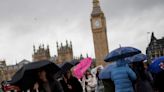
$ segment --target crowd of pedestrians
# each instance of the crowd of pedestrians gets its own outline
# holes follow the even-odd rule
[[[7,89],[5,85],[10,85],[10,88],[9,86],[7,87],[13,90],[11,92],[17,91],[15,92],[164,92],[164,85],[162,85],[164,82],[164,63],[164,57],[160,57],[160,58],[155,60],[151,65],[149,65],[143,61],[146,60],[145,55],[139,52],[140,53],[134,53],[137,54],[127,58],[121,56],[125,55],[125,53],[120,56],[118,56],[122,58],[119,59],[111,55],[117,55],[112,53],[106,56],[109,57],[104,61],[111,61],[105,66],[97,66],[97,67],[93,69],[89,68],[91,66],[86,64],[91,61],[87,61],[87,60],[91,60],[90,58],[82,61],[80,63],[82,64],[77,65],[78,67],[74,66],[70,64],[66,63],[63,69],[61,66],[62,71],[57,74],[61,76],[56,76],[56,74],[52,73],[53,67],[56,72],[60,68],[59,67],[55,68],[55,64],[51,62],[46,61],[46,62],[38,62],[32,63],[19,70],[16,74],[21,75],[18,73],[22,73],[26,76],[23,76],[19,78],[15,77],[18,80],[14,80],[14,76],[13,79],[13,84],[11,81],[11,85],[6,83],[1,83],[1,87],[0,92],[7,92],[6,89]],[[31,76],[33,75],[37,76],[36,78]],[[35,69],[36,65],[37,65],[38,69]],[[32,79],[37,79],[33,82]],[[22,83],[26,83],[23,86]],[[28,81],[28,78],[32,78],[30,79]],[[43,69],[42,65],[44,65]],[[35,67],[31,67],[31,66],[35,66]]]

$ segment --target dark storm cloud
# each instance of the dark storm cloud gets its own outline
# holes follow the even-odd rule
[[[38,46],[41,43],[50,44],[51,54],[52,55],[56,54],[56,41],[63,42],[67,39],[73,42],[74,51],[74,55],[77,56],[83,53],[83,54],[87,53],[91,56],[94,56],[94,53],[92,37],[90,22],[90,14],[92,10],[92,0],[0,0],[0,44],[1,42],[0,49],[0,57],[6,59],[9,64],[14,64],[16,59],[19,61],[24,58],[31,60],[32,50],[32,45],[34,44]],[[105,14],[107,21],[107,28],[109,45],[110,51],[115,48],[119,46],[119,44],[124,45],[130,45],[136,47],[140,49],[144,52],[147,45],[147,39],[150,35],[146,33],[149,32],[154,31],[157,38],[161,38],[164,34],[163,30],[164,28],[164,10],[163,12],[164,6],[164,0],[100,0],[101,7]]]

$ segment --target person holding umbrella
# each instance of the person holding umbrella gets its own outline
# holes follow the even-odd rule
[[[60,65],[59,65],[61,69],[60,75],[63,77],[59,79],[61,80],[59,80],[63,88],[64,92],[82,92],[82,90],[83,92],[82,87],[80,83],[77,78],[76,78],[73,76],[72,75],[71,69],[74,65],[69,62],[66,62],[64,63]]]
[[[153,73],[154,77],[154,85],[155,91],[160,92],[164,92],[164,85],[163,87],[164,79],[164,73],[163,66],[164,60],[164,56],[160,56],[162,57],[157,58],[154,60],[153,61],[153,62],[149,67],[150,72]]]
[[[72,76],[72,72],[69,70],[68,70],[63,74],[63,78],[64,79],[60,80],[60,82],[63,88],[64,92],[83,92],[83,90],[81,84],[76,77]]]
[[[52,74],[47,72],[44,70],[40,70],[38,73],[38,82],[37,80],[38,86],[38,91],[41,92],[64,92],[62,87],[60,83],[54,78],[53,79],[53,75]]]
[[[110,76],[112,81],[114,81],[115,87],[115,92],[134,92],[134,89],[132,83],[135,79],[136,81],[136,75],[134,71],[128,66],[126,61],[125,60],[126,57],[130,57],[135,55],[141,53],[141,51],[135,48],[131,47],[121,47],[119,48],[114,50],[106,56],[105,60],[104,61],[108,62],[112,61],[116,61],[116,67],[115,67],[111,70],[111,74]]]
[[[63,92],[62,88],[60,84],[54,77],[54,76],[57,72],[61,70],[57,65],[50,61],[46,60],[41,60],[43,61],[32,62],[23,66],[22,68],[18,70],[12,78],[12,81],[11,79],[10,84],[15,86],[19,87],[21,91],[26,91],[30,89],[33,89],[34,85],[38,83],[39,87],[38,86],[39,92],[46,92]]]
[[[135,90],[135,92],[153,92],[152,83],[153,83],[153,79],[150,73],[145,69],[143,61],[146,60],[147,56],[146,58],[146,55],[142,54],[139,54],[135,55],[131,57],[126,58],[126,62],[127,60],[129,64],[130,62],[132,70],[136,73],[137,77],[137,79],[134,84]]]

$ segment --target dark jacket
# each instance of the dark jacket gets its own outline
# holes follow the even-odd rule
[[[66,82],[65,82],[63,78],[61,81],[60,79],[60,82],[63,88],[64,92],[69,92],[69,89]]]
[[[64,92],[62,86],[57,80],[52,80],[54,81],[49,81],[49,83],[48,84],[51,91],[52,92]],[[47,86],[45,86],[45,83],[41,83],[39,86],[39,92],[48,92],[46,90]]]
[[[143,62],[134,62],[133,65],[132,70],[133,68],[133,70],[136,74],[137,75],[137,79],[134,84],[135,90],[135,92],[153,92],[152,83],[153,79],[151,75],[144,67],[144,66]]]
[[[71,78],[67,80],[67,84],[64,80],[60,80],[60,82],[63,88],[64,92],[83,92],[82,86],[81,85],[77,78],[76,78],[72,76]],[[71,89],[69,89],[67,85],[69,85],[73,88]]]
[[[102,80],[104,87],[104,92],[115,92],[115,88],[114,83],[111,79],[104,79]]]
[[[143,75],[136,73],[137,75],[137,79],[135,83],[135,92],[155,92],[153,90],[152,83],[151,85],[152,80],[151,80],[150,76],[149,76],[147,71],[143,72],[145,74]],[[141,78],[144,76],[145,76],[145,78]]]
[[[163,86],[164,82],[164,71],[163,71],[161,72],[160,72],[155,76],[154,80],[154,84],[155,88],[159,91],[157,92],[164,92],[164,84]]]

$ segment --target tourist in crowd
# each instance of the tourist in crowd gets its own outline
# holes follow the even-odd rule
[[[78,79],[73,76],[72,75],[71,71],[69,70],[63,75],[63,79],[61,80],[60,81],[61,84],[63,88],[64,92],[83,92],[83,88],[82,88],[81,84]]]
[[[100,66],[99,68],[97,68],[96,76],[97,82],[96,88],[95,92],[103,92],[104,88],[102,81],[99,77],[99,74],[102,69],[101,68]]]
[[[97,83],[96,76],[92,75],[89,70],[88,72],[87,70],[85,77],[85,92],[95,92],[96,87]]]
[[[44,70],[40,70],[42,71],[39,71],[38,75],[39,77],[38,82],[38,86],[36,83],[35,87],[37,85],[39,92],[63,92],[62,86],[60,84],[54,77],[53,79],[53,75],[50,74],[52,73],[48,73]]]
[[[134,71],[130,68],[129,67],[124,60],[120,60],[118,61],[117,62],[117,67],[114,67],[111,71],[111,78],[114,82],[115,86],[115,92],[134,92],[134,87],[133,89],[132,81],[136,80],[136,75]]]
[[[132,67],[131,67],[134,72],[136,73],[137,79],[134,84],[135,90],[135,92],[153,92],[153,89],[151,84],[152,84],[153,79],[149,72],[144,68],[144,66],[143,62],[133,62],[132,65]]]

